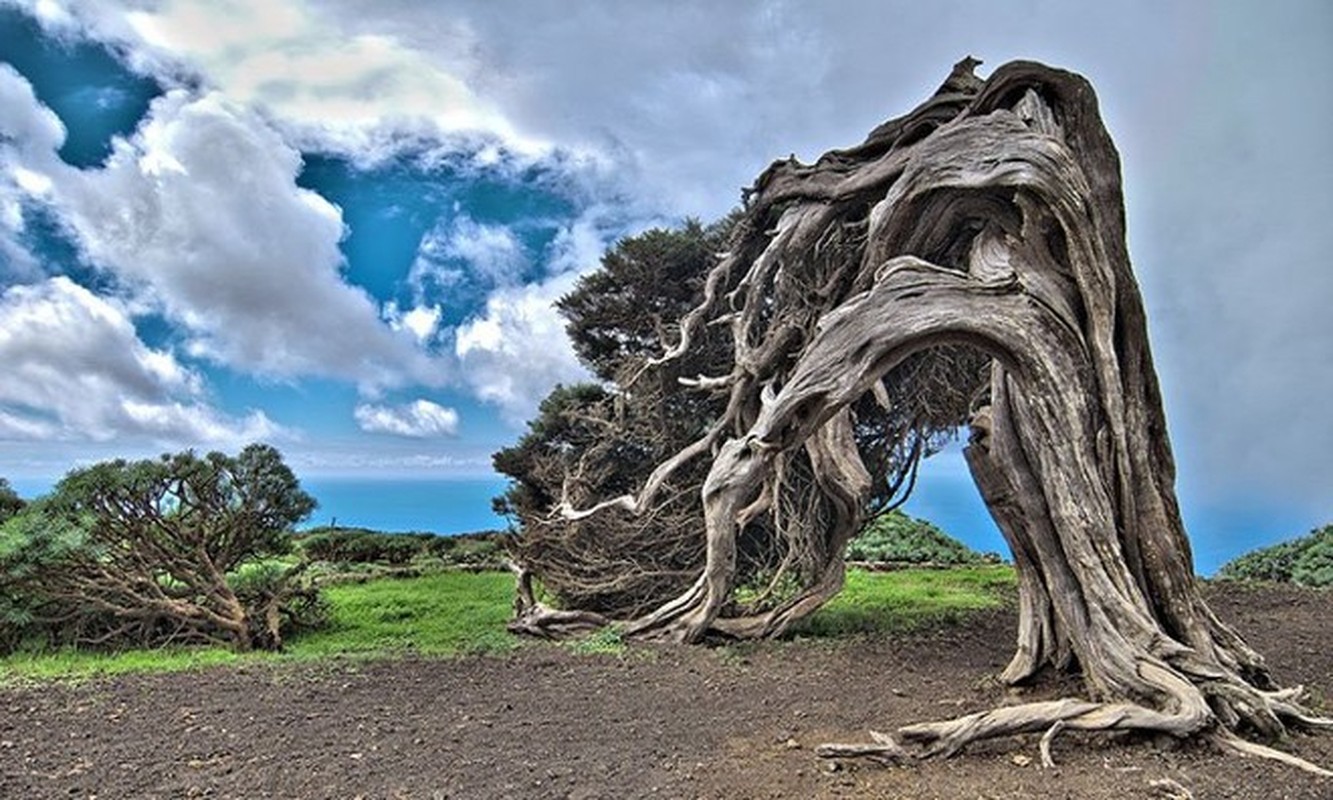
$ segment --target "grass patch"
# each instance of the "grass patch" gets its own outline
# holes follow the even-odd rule
[[[419,577],[330,586],[324,591],[332,609],[330,627],[291,640],[283,653],[237,654],[225,648],[167,648],[106,653],[67,649],[51,652],[20,652],[0,659],[0,685],[59,679],[80,679],[140,672],[168,672],[222,665],[310,661],[338,657],[370,658],[415,653],[440,656],[469,653],[504,652],[520,645],[519,639],[504,629],[510,614],[515,581],[509,573],[444,572]]]
[[[107,677],[131,673],[154,672],[177,672],[214,666],[235,664],[253,656],[242,656],[222,648],[164,648],[149,650],[134,650],[115,653],[101,653],[69,648],[55,651],[37,652],[18,652],[0,659],[0,687],[29,683],[57,680],[83,680],[95,677]]]
[[[514,579],[510,573],[443,572],[408,578],[390,578],[328,586],[324,591],[332,610],[330,627],[292,639],[284,653],[236,654],[224,648],[168,648],[107,654],[73,650],[16,654],[0,659],[0,685],[66,679],[75,680],[137,672],[169,672],[224,665],[303,662],[342,658],[378,658],[413,653],[435,656],[505,652],[521,645],[520,639],[504,630],[512,609]],[[909,631],[929,625],[955,622],[974,611],[999,606],[1012,594],[1014,575],[1011,566],[1000,565],[948,569],[912,569],[890,572],[849,571],[843,592],[792,632],[798,636],[828,637]],[[619,632],[610,628],[566,645],[573,653],[623,655],[627,648]]]
[[[564,643],[565,648],[578,655],[623,655],[627,652],[628,648],[620,630],[613,627],[605,627],[586,636]]]
[[[1013,568],[1007,565],[982,566],[947,569],[909,569],[885,572],[850,569],[842,592],[812,616],[794,625],[793,634],[798,636],[833,637],[860,634],[901,633],[932,625],[955,623],[972,612],[1002,605],[1011,594],[1015,583]]]
[[[408,652],[435,655],[508,651],[519,645],[519,639],[504,629],[512,613],[515,580],[510,573],[444,572],[411,578],[375,580],[357,584],[330,585],[324,592],[332,608],[332,623],[327,629],[307,634],[292,642],[284,656],[298,660],[348,654],[390,654]]]

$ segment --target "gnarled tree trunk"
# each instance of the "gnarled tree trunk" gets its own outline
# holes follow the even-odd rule
[[[1021,705],[944,722],[905,727],[872,745],[827,746],[825,755],[902,755],[904,743],[922,743],[924,753],[950,753],[978,738],[1046,729],[1043,754],[1058,729],[1143,729],[1181,736],[1207,734],[1246,752],[1280,755],[1236,738],[1239,732],[1275,737],[1288,726],[1331,727],[1298,706],[1298,691],[1273,687],[1262,658],[1214,616],[1199,593],[1174,491],[1174,467],[1139,294],[1127,256],[1118,156],[1100,120],[1093,91],[1081,77],[1033,63],[1008,63],[983,82],[971,74],[972,60],[961,62],[937,94],[908,115],[880,126],[859,148],[828,153],[812,166],[789,160],[772,165],[751,189],[736,246],[715,268],[704,302],[682,321],[680,341],[663,358],[678,358],[702,324],[731,324],[736,351],[734,372],[697,381],[699,389],[729,392],[727,412],[703,439],[660,467],[640,494],[567,514],[576,518],[612,504],[642,512],[681,463],[712,453],[712,465],[703,488],[707,566],[689,591],[625,625],[627,634],[696,641],[711,630],[737,636],[775,635],[825,601],[842,586],[842,548],[862,523],[873,485],[852,432],[866,397],[888,402],[918,430],[948,424],[971,427],[966,456],[979,490],[1012,549],[1021,594],[1017,652],[1002,678],[1018,683],[1046,665],[1080,668],[1089,698]],[[733,611],[736,549],[739,532],[763,515],[814,568],[798,593],[761,612]],[[951,368],[960,352],[984,352],[991,364],[983,376]],[[791,466],[798,458],[812,477],[798,487],[818,500],[792,504]],[[966,404],[935,405],[940,377]],[[543,610],[530,604],[525,623],[540,628]],[[793,506],[810,512],[798,520],[782,511]]]

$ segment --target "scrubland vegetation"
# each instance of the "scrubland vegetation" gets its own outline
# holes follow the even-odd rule
[[[359,528],[321,527],[297,533],[291,527],[315,505],[272,448],[248,448],[238,456],[178,454],[140,463],[109,462],[73,472],[48,496],[26,503],[0,480],[0,682],[184,669],[227,664],[302,662],[321,659],[504,652],[526,644],[504,629],[513,609],[514,577],[505,570],[508,533],[488,532],[446,537],[426,533],[388,534]],[[876,518],[848,547],[847,559],[876,569],[852,568],[841,594],[791,632],[796,638],[901,633],[926,625],[946,624],[1007,602],[1014,592],[1014,573],[993,554],[978,554],[926,521],[894,511]],[[1333,566],[1333,525],[1304,537],[1243,556],[1224,567],[1219,578],[1329,585]],[[224,597],[234,597],[248,623],[252,647],[243,646],[207,612]],[[616,653],[626,649],[614,628],[569,646],[577,652]]]
[[[1289,583],[1312,587],[1333,587],[1333,525],[1326,525],[1312,531],[1308,535],[1250,552],[1227,563],[1219,570],[1218,577],[1227,580],[1266,581]]]

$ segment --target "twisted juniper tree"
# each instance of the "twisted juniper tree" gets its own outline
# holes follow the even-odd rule
[[[965,454],[977,487],[1011,548],[1020,586],[1017,651],[1001,678],[1016,684],[1046,666],[1080,671],[1088,697],[1017,705],[943,722],[906,726],[870,745],[826,746],[827,754],[949,754],[980,738],[1043,730],[1043,756],[1058,730],[1142,730],[1181,736],[1207,735],[1230,747],[1317,768],[1242,737],[1277,738],[1289,727],[1333,728],[1300,706],[1300,690],[1275,687],[1261,656],[1212,613],[1199,590],[1174,491],[1174,465],[1139,292],[1128,259],[1118,156],[1100,119],[1093,88],[1079,76],[1026,61],[1007,64],[982,81],[967,58],[925,104],[875,129],[859,147],[827,153],[810,166],[792,159],[772,164],[750,189],[729,250],[707,276],[702,301],[680,321],[674,342],[645,371],[684,360],[705,331],[722,325],[731,333],[730,371],[685,380],[690,389],[720,398],[721,411],[698,438],[661,462],[635,493],[560,512],[572,522],[614,510],[649,516],[676,475],[704,461],[699,526],[706,556],[698,577],[681,592],[620,623],[627,635],[697,641],[711,632],[746,637],[778,634],[836,593],[843,580],[842,548],[863,522],[884,477],[908,470],[942,430],[967,429]],[[758,525],[782,545],[797,588],[763,607],[737,601],[737,542]],[[568,623],[578,610],[554,612],[530,601],[520,610],[527,628]],[[857,435],[869,424],[881,437]]]

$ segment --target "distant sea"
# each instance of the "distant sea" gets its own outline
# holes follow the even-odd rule
[[[1202,502],[1197,498],[1182,494],[1179,499],[1186,530],[1193,550],[1195,570],[1200,575],[1211,576],[1226,562],[1249,551],[1307,534],[1313,529],[1333,520],[1282,505],[1255,503],[1252,498],[1238,498],[1236,502]],[[910,499],[902,508],[907,514],[929,520],[947,533],[980,552],[994,552],[1010,560],[1008,547],[981,499],[969,475],[950,469],[943,474],[926,475],[923,468],[923,474]]]
[[[509,522],[491,511],[491,499],[504,491],[508,482],[498,477],[467,479],[377,478],[303,478],[302,487],[319,501],[319,506],[302,528],[333,524],[394,532],[430,532],[445,535],[506,528]],[[1280,506],[1232,505],[1206,505],[1182,496],[1183,513],[1194,552],[1196,572],[1210,576],[1227,561],[1247,551],[1308,533],[1312,528],[1331,521]],[[940,456],[942,469],[925,469],[913,495],[903,511],[928,520],[973,549],[1009,557],[1007,546],[974,488],[970,476]],[[31,498],[50,490],[52,481],[15,480],[11,482],[22,497]]]
[[[509,482],[498,477],[475,479],[364,478],[318,478],[302,480],[302,487],[320,503],[304,527],[331,525],[366,528],[391,532],[428,532],[449,535],[486,530],[504,530],[509,522],[492,511],[491,500],[505,490]]]

